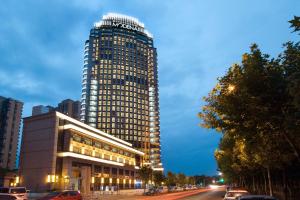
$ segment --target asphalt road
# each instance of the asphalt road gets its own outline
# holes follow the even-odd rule
[[[225,194],[225,190],[223,189],[215,189],[217,190],[213,190],[200,193],[190,196],[179,199],[181,200],[223,200],[223,198]]]
[[[221,188],[219,189],[203,189],[193,190],[178,192],[168,193],[152,196],[132,195],[106,195],[100,196],[93,198],[87,197],[83,199],[86,200],[136,200],[223,200],[222,196],[226,195],[225,194],[225,188]]]

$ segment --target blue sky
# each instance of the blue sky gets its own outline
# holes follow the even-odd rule
[[[222,76],[230,65],[240,61],[242,53],[247,52],[251,43],[256,42],[263,51],[274,56],[281,51],[282,43],[289,40],[296,40],[297,34],[291,34],[287,21],[300,14],[300,0],[253,0],[249,1],[233,0],[212,0],[208,1],[198,0],[70,0],[51,0],[47,1],[29,0],[10,0],[1,2],[0,15],[0,95],[15,98],[25,102],[23,115],[28,116],[31,112],[31,107],[38,104],[53,105],[66,98],[79,99],[81,90],[81,74],[83,63],[83,54],[84,42],[88,37],[90,28],[107,12],[116,12],[133,16],[138,18],[154,36],[155,45],[158,50],[159,76],[160,84],[161,130],[163,161],[166,170],[177,172],[183,172],[189,175],[196,174],[215,174],[217,168],[213,155],[220,137],[218,133],[200,128],[197,114],[203,104],[202,99],[216,83],[218,77]]]

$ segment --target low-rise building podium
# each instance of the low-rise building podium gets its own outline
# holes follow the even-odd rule
[[[24,118],[24,123],[20,165],[20,184],[35,192],[42,192],[54,190],[64,190],[66,189],[79,190],[84,193],[88,193],[92,190],[102,190],[108,187],[113,187],[121,189],[135,188],[135,184],[137,180],[137,171],[142,164],[144,153],[133,148],[131,144],[101,131],[56,111],[45,114]]]

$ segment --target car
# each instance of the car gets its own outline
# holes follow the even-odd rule
[[[27,200],[28,198],[27,191],[25,187],[0,187],[0,193],[3,194],[8,194],[12,196],[14,196],[17,198],[15,199],[22,200]]]
[[[0,200],[18,200],[18,198],[13,195],[10,194],[0,193]]]
[[[48,195],[47,195],[43,197],[38,199],[39,200],[82,200],[82,197],[79,191],[61,191],[63,192],[58,191],[56,192],[49,193]]]
[[[246,190],[230,190],[225,194],[224,199],[225,200],[234,200],[238,197],[240,196],[249,195],[249,192]]]
[[[246,196],[241,196],[236,199],[238,200],[278,200],[274,197],[265,195],[244,195]]]

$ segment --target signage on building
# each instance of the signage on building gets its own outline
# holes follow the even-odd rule
[[[133,25],[134,24],[129,24],[123,23],[116,21],[112,21],[112,26],[114,27],[123,28],[131,30],[139,31],[142,32],[143,30],[141,27]]]

